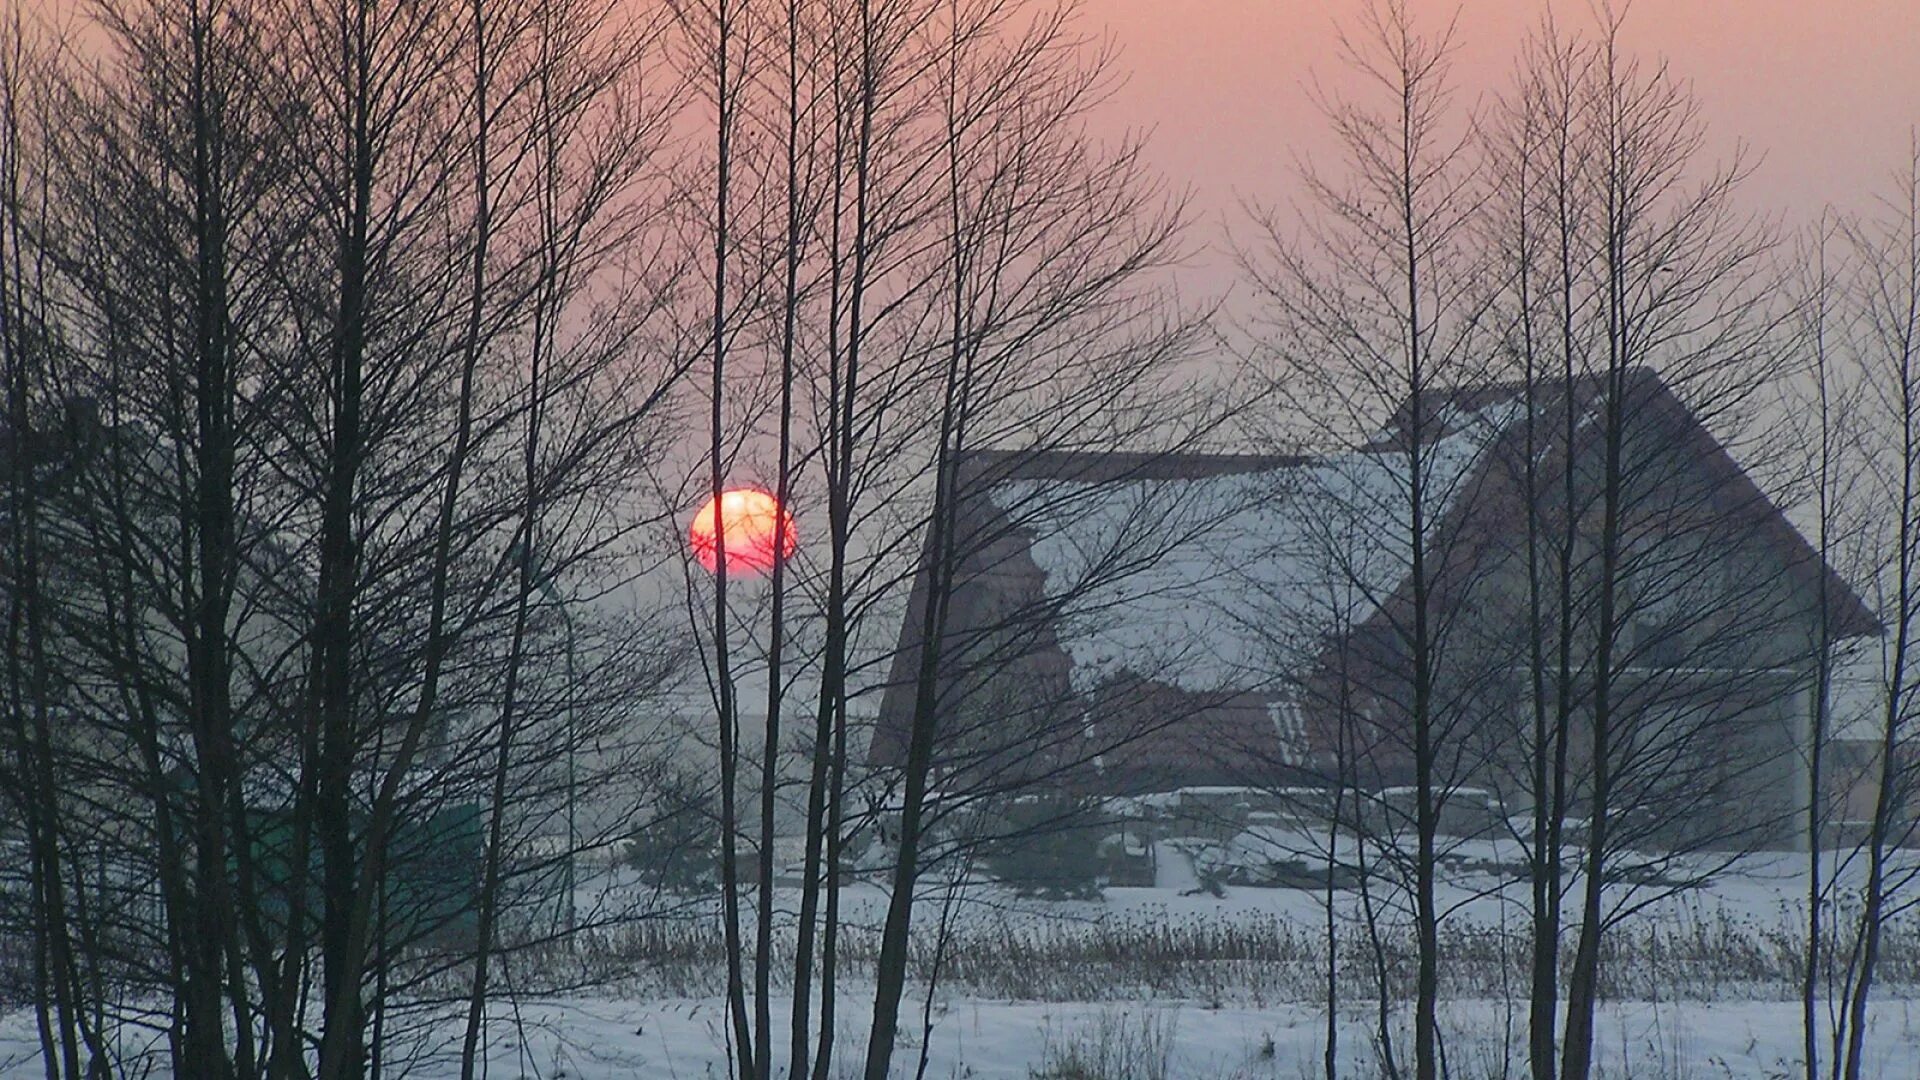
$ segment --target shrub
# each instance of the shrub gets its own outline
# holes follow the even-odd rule
[[[1149,1012],[1143,1015],[1110,1011],[1102,1013],[1094,1024],[1058,1044],[1049,1038],[1040,1066],[1029,1072],[1030,1080],[1166,1080],[1170,1076],[1175,1018],[1171,1013]]]
[[[671,771],[662,777],[656,795],[654,820],[633,835],[626,846],[625,858],[648,886],[677,891],[693,891],[711,887],[718,880],[719,832],[712,791],[689,774]]]
[[[1022,896],[1046,899],[1094,899],[1100,897],[1106,862],[1100,851],[1099,834],[1104,821],[1097,801],[1066,796],[1024,796],[1009,803],[1002,812],[1004,831],[988,847],[983,861],[988,872]]]

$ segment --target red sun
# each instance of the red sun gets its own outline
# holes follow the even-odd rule
[[[695,516],[689,531],[689,540],[698,561],[710,572],[718,567],[716,531],[723,534],[727,574],[768,572],[779,562],[791,557],[798,546],[793,518],[771,494],[754,489],[731,489],[708,501]]]

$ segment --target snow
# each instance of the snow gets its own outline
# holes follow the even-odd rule
[[[1070,1047],[1096,1045],[1114,1032],[1164,1046],[1168,1077],[1259,1080],[1316,1075],[1324,1050],[1325,1014],[1314,1006],[1287,1004],[1256,1007],[1188,1002],[1119,1006],[1103,1003],[1042,1003],[935,998],[927,1077],[1023,1079]],[[728,1075],[721,999],[680,999],[640,1002],[587,998],[523,1002],[514,1015],[496,1015],[485,1074],[494,1078],[567,1078],[571,1080],[681,1080]],[[1799,1004],[1793,1001],[1607,1004],[1599,1012],[1595,1042],[1600,1076],[1613,1078],[1689,1076],[1760,1077],[1790,1075],[1799,1060]],[[1509,1034],[1507,1005],[1499,1000],[1447,1001],[1440,1016],[1452,1060],[1481,1060],[1511,1038],[1516,1050],[1525,1038],[1524,1015]],[[1913,1001],[1889,1001],[1873,1014],[1869,1080],[1907,1080],[1920,1073],[1920,1010]],[[45,1073],[16,1049],[31,1040],[29,1015],[17,1012],[0,1022],[0,1077],[38,1077]],[[1342,1075],[1367,1076],[1373,1063],[1364,1005],[1343,1019]],[[910,1077],[921,1043],[921,1000],[908,1000],[895,1074]],[[835,1049],[847,1076],[861,1057],[864,1016],[855,1011]],[[458,1077],[458,1062],[432,1061],[408,1072],[421,1080]],[[774,1032],[784,1032],[791,1007],[783,1000],[773,1007]]]
[[[1324,1050],[1325,1013],[1310,1006],[1216,1007],[1190,1003],[1124,1007],[1095,1003],[1045,1004],[1016,1002],[935,1000],[927,1077],[1026,1078],[1070,1046],[1098,1044],[1104,1030],[1158,1030],[1164,1040],[1168,1076],[1178,1078],[1276,1078],[1315,1075]],[[721,999],[692,999],[639,1003],[588,999],[523,1003],[516,1018],[499,1017],[504,1032],[489,1047],[487,1076],[580,1080],[677,1080],[728,1075]],[[1758,1077],[1790,1075],[1798,1062],[1799,1005],[1792,1002],[1608,1004],[1599,1011],[1595,1044],[1601,1077],[1695,1076]],[[1909,1080],[1920,1068],[1920,1011],[1910,1002],[1889,1002],[1874,1011],[1868,1080]],[[1450,1052],[1482,1057],[1507,1042],[1509,1017],[1504,1002],[1478,1000],[1447,1002],[1441,1014]],[[1341,1052],[1343,1075],[1366,1076],[1374,1063],[1365,1018],[1357,1008],[1346,1020]],[[910,999],[895,1074],[911,1077],[921,1041],[918,1002]],[[864,1051],[851,1023],[835,1052],[848,1076]],[[458,1077],[458,1065],[442,1062],[420,1066],[407,1075],[429,1080]],[[37,1062],[0,1060],[0,1077],[42,1076]],[[781,1001],[773,1009],[774,1031],[783,1032],[791,1012]],[[22,1015],[14,1014],[0,1037],[16,1036]],[[1524,1039],[1524,1016],[1512,1028]]]
[[[1153,1030],[1164,1042],[1170,1078],[1252,1079],[1315,1075],[1323,1054],[1324,1013],[1302,1005],[1258,1008],[1173,1004],[1121,1010],[1109,1005],[936,1000],[927,1077],[1025,1078],[1068,1046],[1098,1044],[1104,1032]],[[666,1080],[727,1075],[727,1054],[717,1033],[725,1017],[719,999],[695,999],[638,1004],[609,1001],[539,1002],[524,1006],[510,1045],[495,1045],[488,1064],[493,1077],[565,1077],[581,1080]],[[1797,1061],[1798,1005],[1789,1001],[1685,1005],[1646,1003],[1602,1008],[1596,1038],[1601,1077],[1702,1075],[1744,1077],[1780,1076]],[[1920,1012],[1902,1005],[1880,1009],[1874,1018],[1876,1054],[1868,1078],[1907,1080],[1920,1065],[1913,1048],[1920,1035]],[[1506,1011],[1501,1001],[1449,1002],[1441,1019],[1455,1061],[1506,1040]],[[1362,1016],[1355,1012],[1343,1042],[1343,1074],[1364,1077],[1373,1061]],[[920,1042],[919,1001],[910,1001],[894,1074],[911,1077]],[[866,1017],[857,1017],[835,1052],[849,1076],[865,1049],[852,1030]],[[423,1080],[459,1076],[456,1067],[422,1069]],[[789,1013],[783,1002],[773,1015],[775,1032],[784,1032]]]
[[[1278,673],[1297,673],[1327,631],[1364,620],[1404,581],[1411,555],[1408,455],[1380,442],[1298,464],[1224,475],[1165,480],[1080,481],[1024,478],[998,484],[989,499],[1030,534],[1029,553],[1044,577],[1046,595],[1064,606],[1056,632],[1072,663],[1073,688],[1086,694],[1125,670],[1199,693],[1270,686]],[[1421,460],[1428,528],[1468,494],[1476,464],[1517,413],[1510,403],[1473,412],[1449,411],[1435,420],[1442,435],[1428,444]]]
[[[1175,994],[1115,981],[1103,969],[1057,986],[1087,989],[1056,1000],[1009,999],[948,987],[932,995],[927,1077],[1024,1079],[1073,1049],[1091,1055],[1102,1045],[1150,1047],[1165,1054],[1169,1078],[1264,1079],[1318,1074],[1327,1022],[1309,971],[1293,993],[1288,979],[1242,982],[1248,969],[1223,963],[1216,975]],[[721,997],[603,989],[565,998],[532,996],[491,1007],[487,1051],[489,1077],[660,1080],[727,1075],[726,1016]],[[1791,981],[1751,985],[1710,976],[1708,983],[1663,986],[1659,993],[1603,1002],[1595,1044],[1604,1078],[1791,1076],[1799,1059],[1800,1014]],[[1008,932],[1071,935],[1102,926],[1187,930],[1218,939],[1238,928],[1264,927],[1310,942],[1324,939],[1323,894],[1314,890],[1226,888],[1224,896],[1183,894],[1199,884],[1186,860],[1168,858],[1162,847],[1162,879],[1152,888],[1113,888],[1101,901],[1023,901],[984,883],[967,888],[960,911],[975,950]],[[1799,916],[1805,855],[1752,856],[1704,889],[1678,892],[1631,916],[1621,933],[1654,930],[1679,936],[1734,928],[1766,940],[1791,930]],[[1510,994],[1448,994],[1440,1017],[1452,1061],[1498,1066],[1504,1045],[1520,1062],[1525,1040],[1524,986]],[[1870,1030],[1870,1080],[1907,1080],[1920,1075],[1920,987],[1891,984],[1878,989]],[[1523,923],[1525,884],[1500,887],[1482,871],[1450,875],[1439,896],[1449,925],[1469,934]],[[1373,1001],[1351,996],[1339,1010],[1343,1076],[1378,1075],[1372,1056]],[[39,1076],[32,1012],[22,1008],[0,1017],[0,1078]],[[861,971],[844,984],[836,1054],[849,1076],[860,1057],[872,987]],[[406,1075],[432,1080],[457,1076],[457,1018],[426,1032],[430,1045]],[[910,1076],[920,1048],[924,989],[914,988],[905,1003],[895,1075]],[[862,884],[846,894],[848,925],[872,926],[887,904],[883,890]],[[1457,852],[1488,863],[1513,856],[1510,844],[1474,840]],[[1261,835],[1285,850],[1310,848],[1314,838],[1273,829]],[[120,1033],[123,1048],[160,1047],[157,1033],[131,1028]],[[778,997],[772,1003],[775,1033],[784,1033],[791,1003]],[[1406,1009],[1395,1005],[1396,1038],[1406,1033]],[[780,910],[791,911],[793,895],[784,894]]]

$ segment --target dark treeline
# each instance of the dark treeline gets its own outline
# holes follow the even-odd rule
[[[654,696],[679,661],[645,619],[568,614],[564,597],[592,590],[640,547],[629,479],[664,449],[667,390],[686,362],[660,325],[683,269],[671,252],[662,148],[674,98],[648,77],[662,29],[593,3],[433,5],[137,2],[99,6],[72,42],[13,17],[5,49],[5,312],[8,628],[6,718],[7,859],[48,1076],[119,1075],[126,1024],[153,1030],[178,1076],[360,1076],[400,1070],[464,979],[482,1002],[489,962],[575,928],[548,920],[552,876],[572,850],[526,855],[584,788],[647,768],[626,711]],[[595,827],[621,829],[632,800]],[[480,1017],[468,1014],[468,1073]]]

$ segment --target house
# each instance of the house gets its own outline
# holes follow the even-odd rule
[[[1483,789],[1513,813],[1532,802],[1528,762],[1536,719],[1566,716],[1570,811],[1580,815],[1591,775],[1594,717],[1608,718],[1617,825],[1624,840],[1654,846],[1795,846],[1805,838],[1804,759],[1819,642],[1848,647],[1880,633],[1876,618],[1657,373],[1637,368],[1614,382],[1595,377],[1542,387],[1494,384],[1425,396],[1418,420],[1406,406],[1372,438],[1340,452],[1312,456],[978,452],[957,465],[951,552],[921,560],[869,755],[878,767],[900,765],[916,713],[935,718],[939,782],[954,790],[991,791],[1040,786],[1123,796],[1215,785],[1263,788],[1342,782],[1379,792],[1411,775],[1413,715],[1425,709],[1443,783]],[[931,681],[920,678],[928,642],[938,650]],[[1416,552],[1412,511],[1417,484],[1422,518]],[[1415,678],[1421,652],[1430,677]]]

